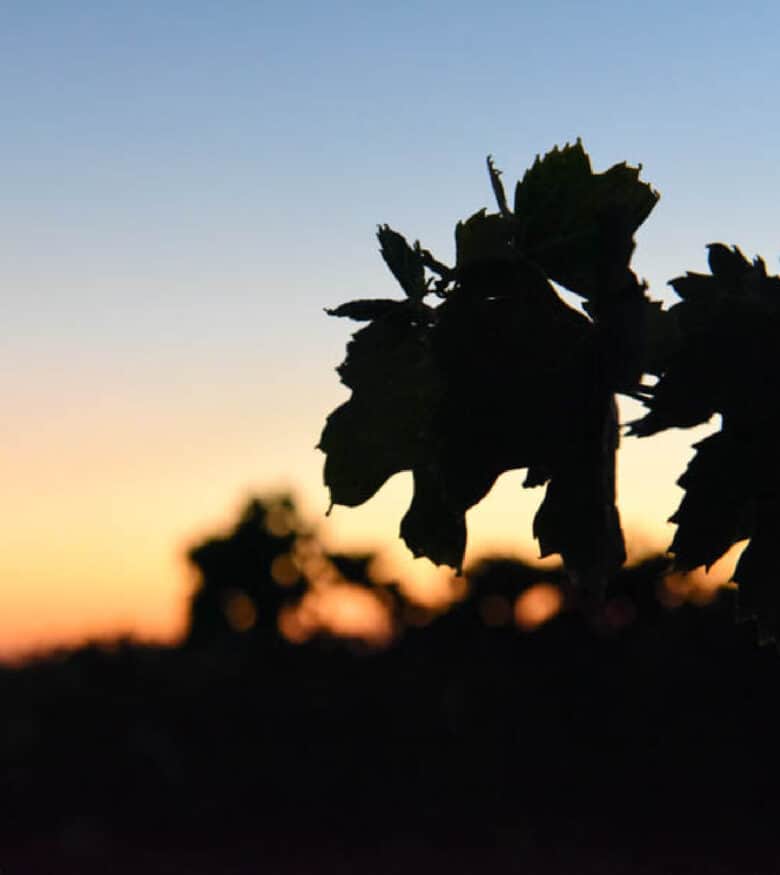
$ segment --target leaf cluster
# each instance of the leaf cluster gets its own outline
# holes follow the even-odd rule
[[[614,457],[619,435],[613,392],[639,380],[638,348],[615,328],[622,321],[639,331],[630,316],[645,303],[644,291],[629,267],[634,232],[658,199],[636,170],[622,164],[596,175],[580,142],[539,158],[516,187],[511,211],[498,173],[489,160],[489,170],[499,209],[494,214],[482,209],[455,228],[456,262],[451,268],[385,225],[378,232],[381,254],[406,295],[402,300],[357,300],[334,309],[330,314],[368,322],[352,337],[338,374],[353,396],[329,416],[319,445],[326,452],[325,477],[333,502],[353,506],[368,500],[396,471],[412,470],[414,481],[413,501],[401,524],[401,534],[414,554],[460,568],[466,544],[465,512],[484,497],[503,471],[526,468],[526,486],[548,485],[533,527],[543,555],[561,553],[571,573],[594,586],[622,563],[625,554],[615,502]],[[588,317],[565,303],[552,283],[558,283],[583,297]]]
[[[365,323],[353,336],[338,372],[352,396],[328,416],[319,445],[326,455],[324,478],[333,503],[356,507],[369,499],[395,472],[412,471],[415,491],[399,531],[412,553],[460,569],[466,546],[466,512],[484,497],[504,470],[526,469],[525,487],[547,486],[532,525],[542,556],[560,553],[571,578],[587,594],[600,591],[626,558],[615,494],[615,458],[620,438],[615,393],[638,397],[648,408],[647,416],[630,426],[634,436],[649,436],[669,427],[691,427],[721,413],[722,431],[697,445],[697,454],[679,482],[686,494],[673,519],[678,528],[670,549],[680,570],[710,565],[741,539],[752,539],[736,570],[742,615],[757,618],[763,638],[773,637],[780,607],[773,582],[772,539],[780,535],[780,472],[773,444],[780,413],[771,403],[780,389],[780,280],[768,276],[760,259],[750,263],[737,248],[709,246],[710,275],[688,274],[671,282],[681,301],[668,311],[652,300],[630,267],[635,234],[659,196],[640,176],[640,169],[622,163],[596,174],[580,141],[540,156],[516,185],[511,207],[499,172],[488,157],[488,172],[498,208],[478,211],[455,227],[455,264],[448,266],[386,225],[377,232],[382,256],[404,293],[402,299],[357,299],[327,312]],[[582,311],[572,308],[558,292],[561,286],[582,298]],[[654,387],[647,386],[646,375],[659,377]]]

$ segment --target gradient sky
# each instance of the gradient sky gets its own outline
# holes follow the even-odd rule
[[[772,273],[778,269],[780,7],[775,3],[510,3],[396,2],[391,4],[224,2],[35,2],[0,3],[0,116],[3,122],[0,274],[4,295],[1,385],[5,413],[0,452],[5,514],[0,529],[0,653],[119,631],[166,637],[181,629],[189,580],[181,557],[187,544],[229,522],[250,491],[291,486],[314,519],[328,506],[315,445],[326,413],[347,397],[334,371],[352,328],[322,310],[356,296],[399,294],[376,251],[375,226],[385,221],[450,260],[454,221],[492,202],[483,159],[491,152],[510,186],[538,153],[580,136],[599,171],[620,160],[639,164],[663,198],[640,235],[635,265],[655,295],[670,298],[663,283],[687,269],[704,269],[706,243],[719,239],[765,257]],[[646,442],[626,441],[621,464],[621,501],[627,526],[662,544],[693,435],[677,433]],[[529,544],[531,515],[540,495],[519,493],[520,475],[508,475],[472,517],[475,544]],[[364,509],[336,511],[324,530],[341,546],[391,541],[411,487],[402,475]]]

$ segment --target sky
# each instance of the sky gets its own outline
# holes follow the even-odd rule
[[[771,272],[777,272],[780,117],[775,113],[780,23],[778,4],[566,2],[477,4],[428,2],[382,4],[187,0],[0,3],[0,192],[0,278],[4,299],[0,381],[5,417],[0,439],[0,475],[5,497],[0,532],[0,655],[117,632],[167,639],[181,632],[192,579],[182,557],[189,545],[229,524],[250,493],[288,488],[335,546],[378,545],[413,572],[416,568],[394,539],[412,485],[400,474],[363,509],[337,509],[326,523],[321,454],[314,449],[327,413],[349,396],[334,372],[352,328],[322,311],[352,298],[399,295],[376,250],[375,226],[386,222],[451,261],[454,222],[493,202],[483,162],[490,152],[511,186],[538,153],[581,136],[597,171],[626,159],[663,195],[639,236],[634,265],[654,296],[672,302],[666,280],[705,267],[705,243],[723,241],[764,256]],[[699,431],[624,442],[620,463],[620,499],[626,528],[644,543],[663,546],[671,531],[663,524],[680,498],[675,484]],[[530,527],[539,492],[521,493],[519,474],[508,474],[471,517],[471,553],[494,546],[532,550]]]

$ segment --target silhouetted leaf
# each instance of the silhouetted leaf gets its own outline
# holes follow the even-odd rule
[[[600,174],[594,174],[581,142],[560,149],[556,148],[535,162],[515,188],[516,245],[523,254],[540,265],[551,279],[594,302],[619,288],[634,248],[633,235],[655,206],[659,195],[647,184],[639,180],[640,168],[619,164]]]
[[[695,445],[697,451],[678,483],[686,492],[681,504],[670,520],[678,526],[670,549],[675,555],[676,565],[680,570],[687,571],[703,566],[710,567],[737,542],[748,537],[752,528],[754,504],[751,485],[757,472],[752,467],[751,446],[725,433],[710,436]]]
[[[487,214],[483,208],[464,222],[459,222],[455,228],[456,251],[456,267],[462,279],[462,273],[475,265],[491,263],[512,263],[516,258],[511,248],[513,231],[512,224],[499,214]]]
[[[617,412],[612,397],[604,396],[602,400],[607,408],[595,415],[596,407],[590,407],[591,421],[578,421],[578,427],[582,429],[582,439],[573,443],[561,456],[548,486],[545,498],[534,520],[533,531],[539,542],[542,556],[559,553],[574,582],[586,591],[598,594],[602,593],[606,580],[625,562],[625,552],[618,514],[615,504],[615,454],[618,444]]]
[[[370,321],[394,313],[400,308],[406,306],[406,302],[389,299],[371,299],[369,300],[357,300],[343,304],[333,309],[326,309],[326,313],[332,316],[352,319],[356,321]]]
[[[464,512],[451,504],[446,493],[446,489],[442,476],[434,464],[418,466],[414,472],[414,492],[412,502],[401,523],[400,534],[415,557],[425,556],[435,563],[452,566],[461,572],[466,545],[466,528]]]
[[[440,389],[435,364],[425,341],[426,327],[423,320],[418,321],[413,310],[407,308],[376,319],[356,333],[348,346],[348,355],[339,372],[345,385],[353,390],[352,398],[329,415],[319,446],[326,453],[325,480],[334,503],[355,506],[367,500],[395,473],[412,469],[427,438],[433,409]]]
[[[412,249],[402,235],[385,225],[379,227],[377,234],[380,244],[380,250],[383,258],[391,271],[408,296],[414,300],[422,300],[427,291],[424,274],[424,260],[418,243]]]
[[[650,435],[669,427],[686,427],[707,421],[716,411],[722,416],[721,432],[697,444],[697,453],[679,482],[686,494],[672,520],[678,527],[671,549],[679,567],[685,570],[714,563],[737,542],[751,539],[733,577],[739,584],[740,614],[756,618],[762,640],[776,636],[780,587],[771,553],[779,531],[776,509],[780,500],[780,467],[776,440],[780,427],[780,356],[777,349],[780,332],[780,279],[768,276],[760,258],[750,263],[738,249],[715,243],[709,246],[710,275],[690,273],[670,282],[683,300],[671,309],[680,336],[675,349],[668,357],[660,378],[646,402],[650,412],[631,427],[636,435]]]

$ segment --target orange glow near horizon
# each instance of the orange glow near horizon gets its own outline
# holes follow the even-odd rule
[[[558,614],[562,607],[563,599],[560,589],[553,584],[541,582],[528,588],[516,599],[514,607],[514,618],[517,625],[524,631],[530,631],[544,624]]]
[[[319,537],[334,551],[380,550],[376,571],[381,580],[399,582],[406,593],[431,611],[455,598],[452,572],[412,558],[397,536],[399,522],[412,494],[410,474],[393,477],[371,501],[359,508],[337,508],[326,520],[327,494],[321,483],[323,456],[313,449],[325,412],[340,400],[315,383],[298,398],[268,389],[255,414],[247,415],[259,390],[248,378],[226,394],[216,384],[191,405],[167,406],[161,393],[142,385],[134,396],[90,395],[95,386],[80,388],[46,406],[43,397],[29,396],[26,421],[3,436],[2,453],[5,515],[0,528],[0,659],[50,647],[81,644],[89,639],[127,637],[173,643],[184,633],[193,581],[184,558],[190,545],[229,528],[247,497],[293,488],[303,520],[314,524]],[[681,493],[673,484],[685,466],[690,442],[703,436],[699,429],[640,444],[636,439],[624,441],[620,467],[620,500],[631,558],[665,548],[674,530],[663,522],[675,508]],[[538,557],[530,525],[543,490],[523,490],[521,471],[502,475],[490,495],[468,514],[469,540],[466,564],[488,552]],[[294,569],[283,562],[273,570],[278,579],[293,580]],[[278,411],[271,424],[262,412]],[[295,480],[278,474],[295,471]],[[286,520],[272,521],[283,530]]]
[[[382,591],[370,591],[346,579],[324,553],[321,545],[316,539],[304,536],[298,539],[292,554],[284,554],[273,561],[284,560],[299,576],[303,575],[308,583],[308,589],[298,604],[284,608],[278,618],[278,627],[281,634],[293,643],[303,643],[320,632],[347,638],[358,639],[375,646],[386,646],[396,634],[389,605],[384,601]]]
[[[698,568],[686,573],[677,572],[667,575],[660,585],[658,597],[664,606],[671,609],[679,607],[687,602],[699,606],[703,606],[713,601],[719,589],[734,585],[729,582],[740,553],[746,545],[746,541],[736,545],[708,570]]]
[[[280,618],[279,627],[282,634],[294,643],[299,643],[311,637],[319,631],[325,631],[332,635],[362,640],[376,646],[388,645],[394,634],[392,621],[386,605],[374,594],[345,582],[331,585],[323,589],[316,589],[306,593],[299,606],[293,609],[287,609]]]

